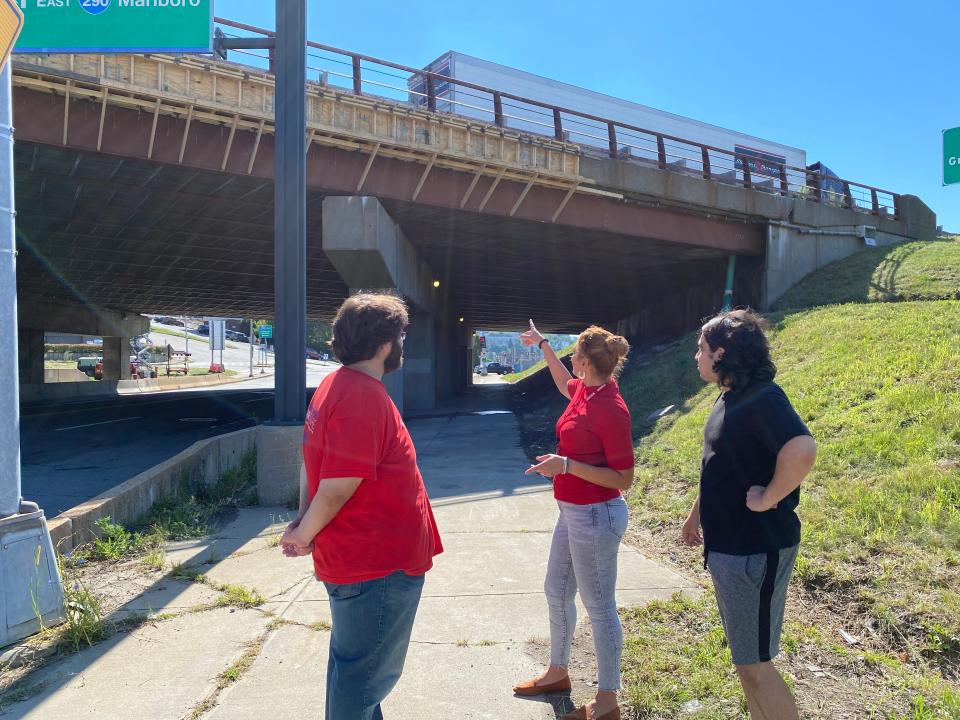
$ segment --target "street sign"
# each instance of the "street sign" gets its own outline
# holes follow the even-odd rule
[[[208,320],[210,351],[223,350],[225,346],[225,320],[221,318],[209,318]]]
[[[269,339],[273,337],[273,325],[261,325],[257,331],[259,338],[264,339]]]
[[[943,184],[948,185],[960,183],[960,127],[943,131]]]
[[[0,0],[0,69],[4,66],[23,26],[23,14],[14,0]]]
[[[171,53],[207,53],[212,51],[213,25],[213,0],[17,0],[25,18],[14,52],[119,53],[166,52]]]

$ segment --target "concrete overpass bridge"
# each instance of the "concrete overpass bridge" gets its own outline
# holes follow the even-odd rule
[[[735,302],[763,306],[815,267],[857,250],[867,233],[880,242],[932,235],[936,219],[920,200],[843,180],[827,193],[824,178],[801,167],[751,172],[752,158],[471,85],[490,109],[489,123],[461,116],[438,100],[437,87],[450,79],[310,42],[310,48],[351,68],[341,77],[324,71],[306,87],[308,131],[308,316],[327,319],[352,288],[396,288],[413,302],[416,323],[408,336],[405,386],[410,407],[428,407],[468,379],[472,328],[521,328],[532,315],[548,330],[576,330],[598,321],[649,341],[682,331],[719,306],[729,257],[737,257]],[[22,382],[34,381],[43,330],[101,332],[122,356],[124,333],[135,334],[138,313],[272,316],[273,310],[273,169],[274,79],[268,68],[187,55],[26,55],[13,58]],[[424,102],[377,79],[377,69],[424,76]],[[511,128],[532,119],[544,127],[545,135]],[[59,306],[71,324],[56,319],[50,308]],[[122,378],[124,364],[117,357],[111,365]],[[220,21],[244,33],[256,30]]]

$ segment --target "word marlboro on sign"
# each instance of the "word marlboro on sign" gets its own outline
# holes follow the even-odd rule
[[[23,29],[14,52],[115,53],[165,52],[170,53],[206,53],[212,51],[213,0],[17,0],[25,18]]]

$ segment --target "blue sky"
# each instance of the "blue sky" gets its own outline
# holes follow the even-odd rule
[[[671,2],[534,2],[518,0],[508,3],[385,2],[373,0],[356,3],[308,1],[309,39],[418,68],[450,49],[807,150],[808,163],[820,160],[843,177],[896,192],[919,195],[937,214],[940,225],[960,233],[960,184],[942,187],[942,130],[960,125],[960,0],[842,0],[832,3],[675,0]],[[216,15],[263,27],[274,28],[274,3],[270,0],[216,0]]]

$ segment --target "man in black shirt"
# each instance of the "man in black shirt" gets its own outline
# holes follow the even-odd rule
[[[699,495],[681,532],[687,545],[704,544],[705,562],[713,579],[718,605],[734,663],[754,720],[791,720],[799,717],[794,698],[771,661],[778,651],[788,584],[796,559],[800,537],[800,522],[795,511],[800,499],[800,484],[813,466],[817,445],[781,388],[772,381],[776,373],[764,332],[763,319],[746,309],[718,314],[702,326],[696,358],[702,380],[716,383],[721,390],[705,426]]]

